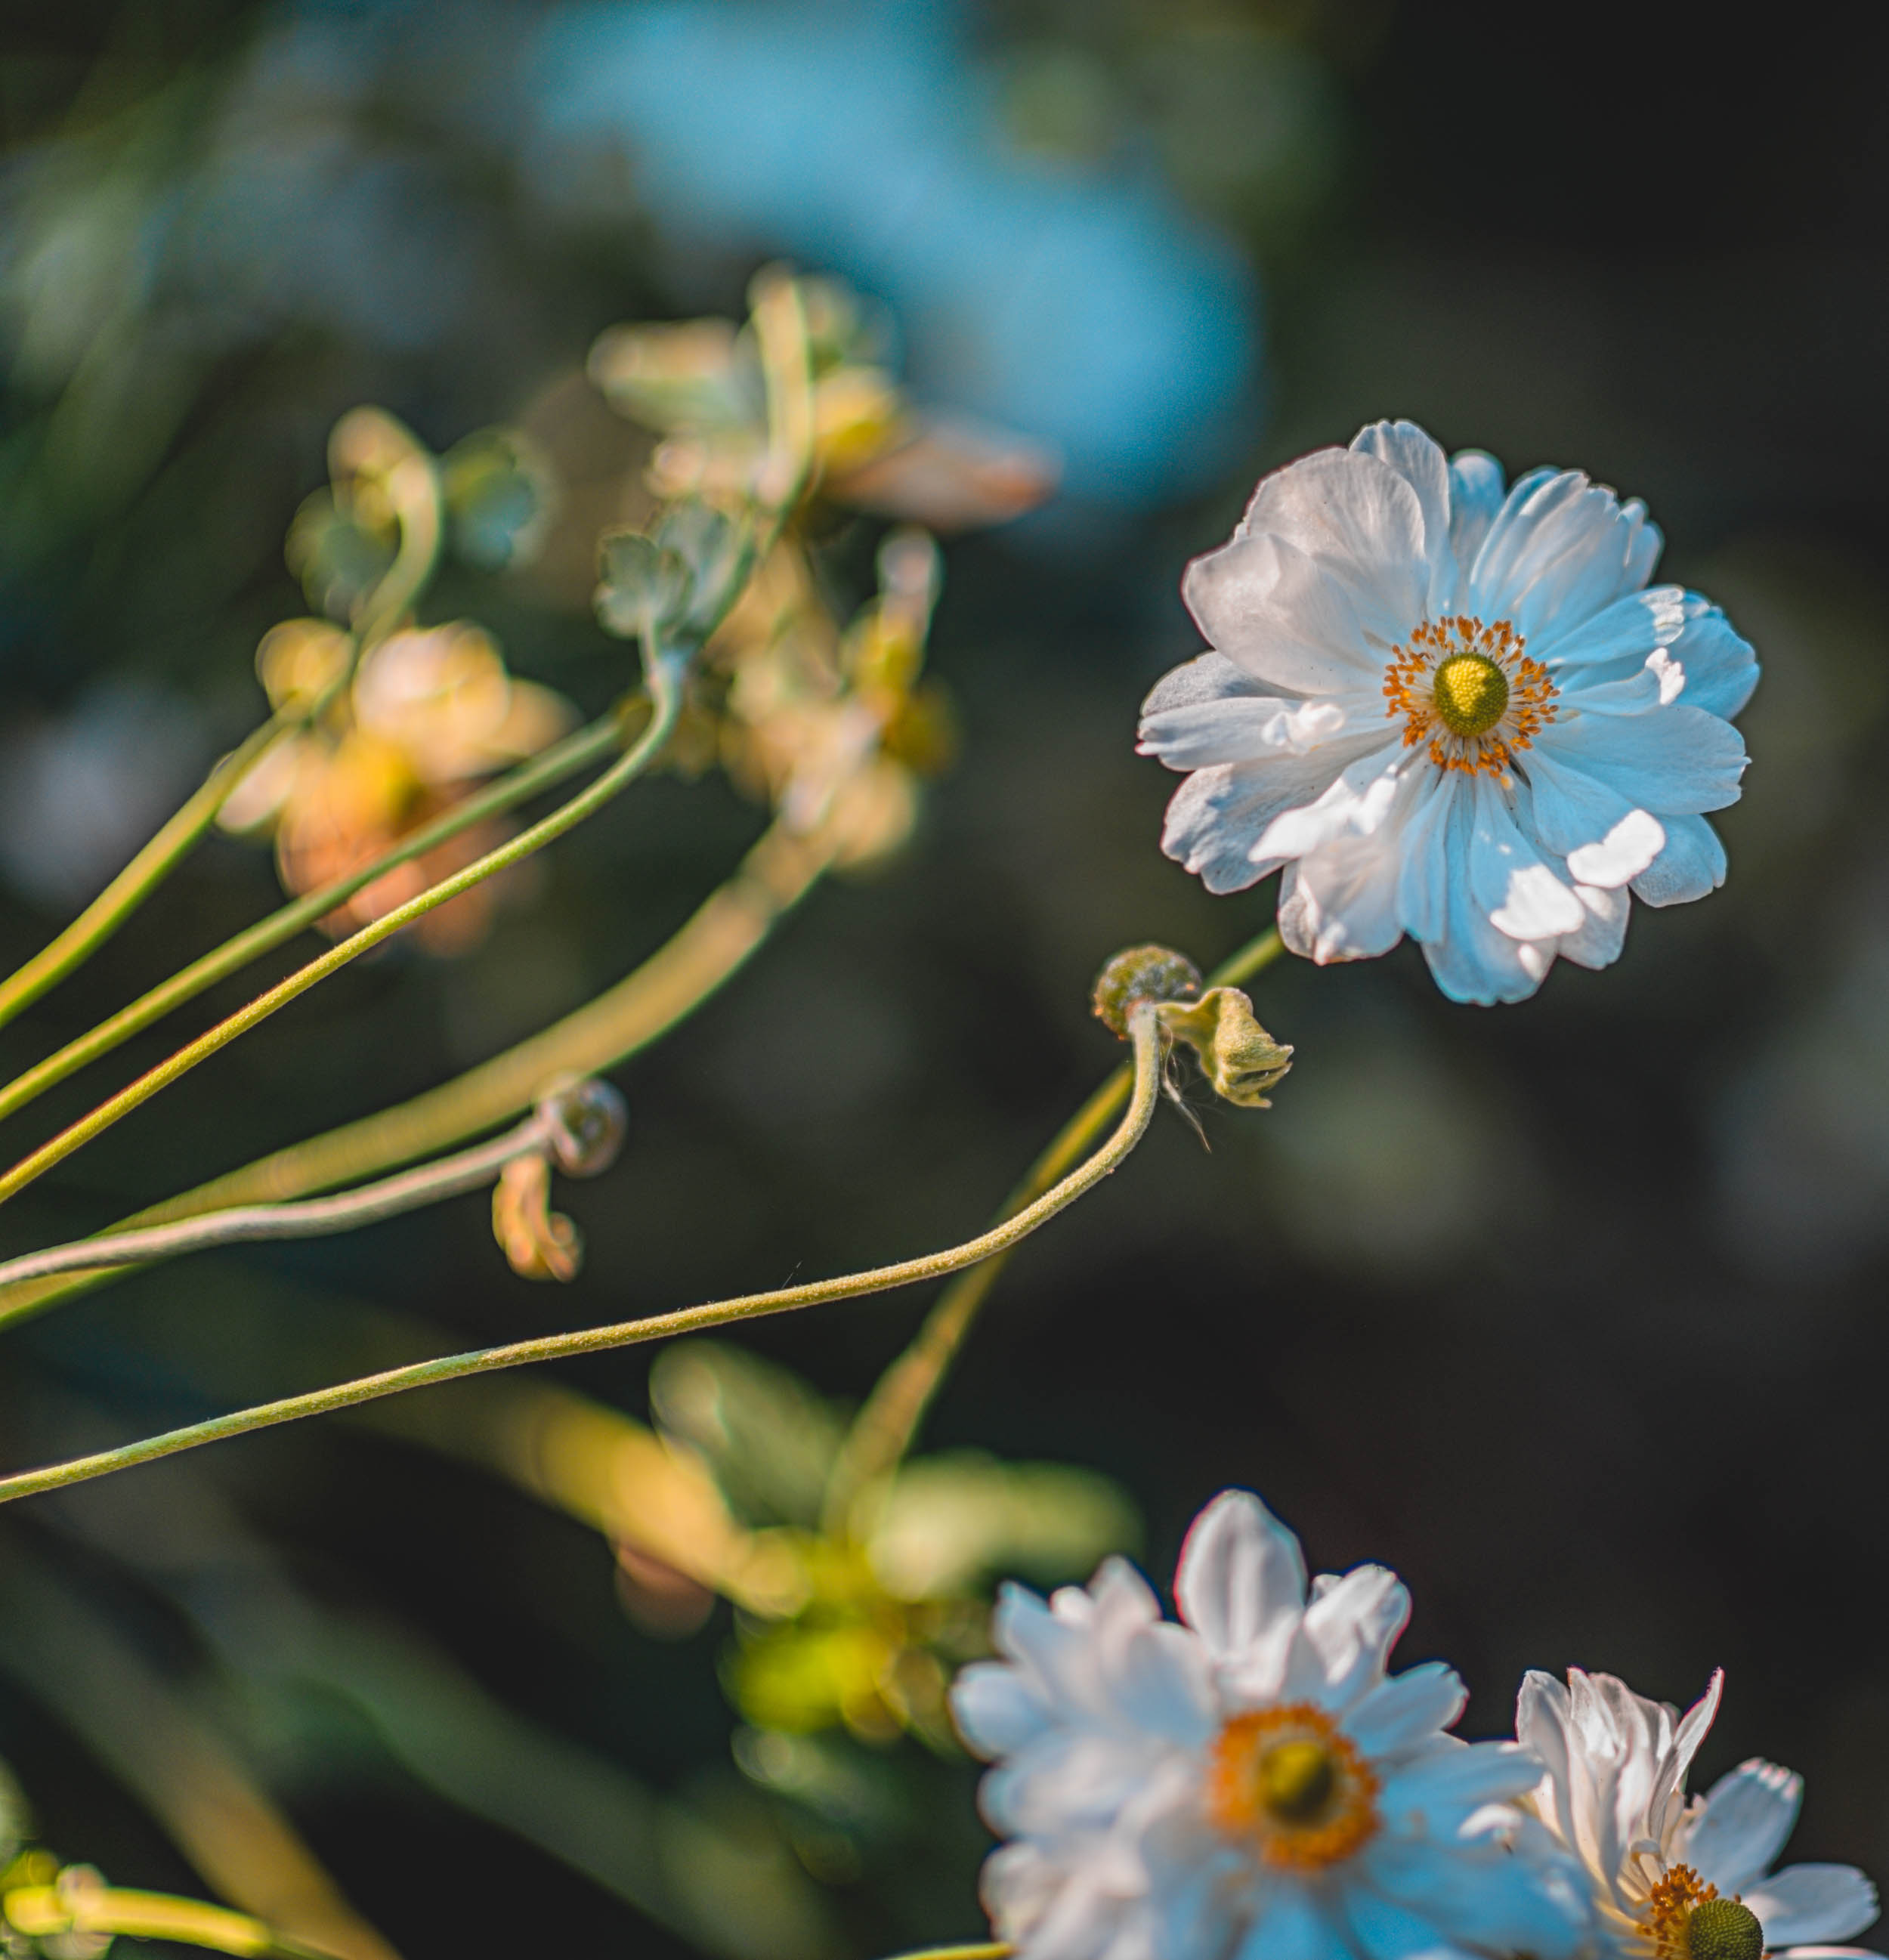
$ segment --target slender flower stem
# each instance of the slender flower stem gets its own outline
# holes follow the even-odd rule
[[[714,994],[764,943],[775,924],[806,896],[828,867],[841,840],[834,833],[804,835],[778,821],[752,847],[734,876],[713,893],[671,940],[614,987],[550,1027],[453,1080],[412,1099],[279,1151],[119,1221],[113,1233],[250,1203],[278,1201],[329,1189],[437,1153],[517,1115],[560,1076],[603,1074],[653,1042]],[[111,1276],[94,1268],[83,1273],[0,1288],[0,1328],[30,1317]]]
[[[588,1329],[535,1338],[393,1369],[329,1388],[256,1406],[105,1452],[0,1480],[0,1503],[83,1481],[234,1436],[416,1389],[518,1366],[613,1349],[805,1306],[874,1293],[943,1276],[1007,1251],[1118,1168],[1145,1134],[1159,1095],[1165,1039],[1153,1010],[1143,1004],[1131,1016],[1134,1053],[1130,1106],[1113,1134],[1090,1157],[1035,1201],[995,1227],[958,1247],[857,1273]]]
[[[1007,1263],[1007,1252],[1002,1252],[965,1271],[937,1300],[911,1344],[886,1368],[857,1414],[831,1471],[825,1507],[825,1527],[836,1535],[847,1532],[856,1501],[901,1462],[983,1304]],[[1078,1110],[1003,1203],[1000,1220],[1017,1214],[1062,1176],[1101,1131],[1130,1093],[1134,1070],[1127,1064],[1118,1068]],[[1262,970],[1283,949],[1277,929],[1272,928],[1235,953],[1209,977],[1209,986],[1236,985]]]
[[[0,984],[0,1026],[9,1022],[78,967],[121,927],[198,842],[249,770],[275,743],[301,721],[300,714],[285,711],[273,715],[214,766],[205,781],[142,848],[91,903],[49,944]]]
[[[634,746],[580,793],[526,831],[342,941],[157,1065],[0,1176],[0,1202],[11,1197],[197,1065],[341,968],[447,901],[559,838],[608,802],[643,771],[672,732],[681,701],[680,672],[671,658],[657,655],[647,663],[654,711],[650,722]]]
[[[23,1282],[70,1272],[146,1263],[230,1244],[328,1235],[358,1228],[491,1183],[513,1160],[547,1150],[553,1134],[544,1117],[536,1113],[502,1136],[436,1163],[328,1198],[228,1208],[167,1225],[66,1243],[0,1263],[0,1285]]]
[[[619,712],[602,718],[453,807],[361,869],[285,906],[222,944],[0,1089],[0,1119],[13,1114],[47,1090],[110,1052],[180,1006],[327,915],[364,887],[488,817],[502,813],[607,755],[625,739],[623,718]]]
[[[1003,1942],[965,1944],[918,1950],[895,1956],[893,1960],[1006,1960],[1016,1949]]]
[[[286,1938],[257,1918],[197,1901],[168,1895],[98,1885],[67,1889],[43,1885],[17,1888],[0,1899],[0,1914],[14,1932],[38,1939],[103,1935],[170,1941],[258,1960],[287,1955],[289,1960],[315,1960],[323,1951]]]

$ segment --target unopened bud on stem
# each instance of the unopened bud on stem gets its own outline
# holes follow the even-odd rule
[[[1109,959],[1098,976],[1092,994],[1094,1013],[1120,1039],[1127,1039],[1130,1010],[1139,1001],[1185,1002],[1198,999],[1203,983],[1199,969],[1183,955],[1163,946],[1149,944],[1125,950]]]

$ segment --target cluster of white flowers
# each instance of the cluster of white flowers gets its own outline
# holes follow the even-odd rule
[[[1513,1742],[1467,1743],[1447,1733],[1466,1698],[1458,1675],[1437,1662],[1388,1675],[1385,1662],[1410,1610],[1403,1584],[1380,1566],[1308,1580],[1297,1540],[1249,1493],[1227,1491],[1201,1513],[1185,1545],[1174,1588],[1183,1624],[1165,1621],[1150,1586],[1119,1559],[1047,1602],[1009,1586],[995,1617],[999,1660],[965,1669],[952,1696],[958,1726],[973,1749],[998,1763],[982,1785],[984,1814],[1006,1842],[987,1863],[983,1890],[998,1936],[1026,1960],[1451,1960],[1525,1955],[1541,1960],[1756,1960],[1766,1951],[1825,1955],[1876,1917],[1875,1888],[1852,1867],[1805,1864],[1768,1873],[1796,1815],[1800,1780],[1773,1764],[1750,1761],[1689,1803],[1683,1782],[1718,1705],[1719,1680],[1684,1718],[1606,1675],[1527,1676]]]
[[[1239,891],[1283,867],[1278,921],[1288,947],[1321,963],[1383,954],[1407,934],[1420,943],[1443,991],[1464,1001],[1515,1001],[1534,992],[1557,955],[1598,968],[1620,954],[1633,892],[1655,906],[1700,898],[1723,881],[1725,854],[1704,814],[1735,802],[1747,758],[1731,723],[1757,682],[1754,654],[1709,600],[1676,586],[1648,586],[1662,542],[1643,508],[1573,471],[1534,469],[1506,488],[1496,461],[1474,450],[1450,458],[1414,424],[1385,422],[1263,479],[1230,542],[1188,567],[1185,597],[1213,650],[1168,675],[1144,704],[1142,749],[1189,776],[1170,804],[1162,847],[1216,892]]]

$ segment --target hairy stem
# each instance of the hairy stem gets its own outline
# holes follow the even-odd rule
[[[654,712],[649,724],[634,746],[576,797],[512,839],[336,944],[150,1071],[0,1176],[0,1202],[8,1198],[192,1069],[345,965],[448,900],[558,838],[603,807],[644,771],[667,739],[679,711],[681,695],[679,671],[667,657],[657,657],[648,663]]]
[[[820,1303],[868,1295],[943,1276],[1007,1251],[1112,1172],[1130,1154],[1148,1128],[1159,1093],[1165,1042],[1153,1010],[1145,1004],[1135,1009],[1130,1023],[1134,1054],[1130,1106],[1114,1133],[1089,1158],[1032,1203],[992,1230],[951,1249],[860,1272],[584,1330],[539,1338],[396,1368],[318,1391],[266,1403],[113,1449],[0,1480],[0,1503],[94,1478],[211,1443],[413,1389],[518,1366],[610,1350]]]
[[[830,1532],[844,1533],[857,1500],[900,1462],[1007,1259],[1002,1251],[963,1274],[938,1298],[911,1344],[887,1367],[858,1413],[829,1476],[824,1522]],[[1129,1094],[1134,1074],[1131,1065],[1118,1067],[1057,1134],[999,1211],[1000,1220],[1017,1214],[1057,1181],[1092,1144]],[[1209,986],[1236,985],[1264,969],[1283,949],[1277,929],[1270,929],[1228,959],[1209,978]]]
[[[405,837],[391,849],[358,870],[283,907],[218,947],[0,1089],[0,1119],[13,1114],[41,1094],[216,984],[316,923],[368,885],[487,818],[502,813],[607,755],[625,740],[622,719],[614,713],[577,732]]]

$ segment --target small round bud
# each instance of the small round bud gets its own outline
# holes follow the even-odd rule
[[[1737,1899],[1722,1896],[1703,1901],[1690,1911],[1687,1929],[1691,1960],[1760,1960],[1765,1946],[1762,1924],[1751,1911]]]
[[[587,1078],[559,1085],[540,1099],[537,1112],[550,1131],[550,1147],[560,1169],[570,1176],[593,1176],[608,1169],[621,1148],[627,1127],[627,1106],[621,1093],[611,1084],[596,1078]]]
[[[1183,955],[1160,945],[1148,944],[1119,952],[1106,963],[1096,981],[1092,997],[1094,1013],[1118,1038],[1127,1039],[1130,1010],[1140,1001],[1188,1001],[1198,998],[1204,982],[1198,969]]]

